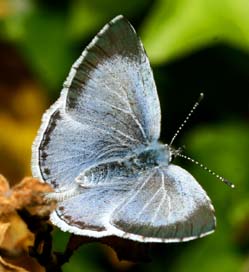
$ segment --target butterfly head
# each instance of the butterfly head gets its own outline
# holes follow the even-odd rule
[[[168,148],[170,156],[170,162],[174,160],[178,155],[179,157],[182,152],[184,148],[182,147],[177,148],[177,149],[170,145],[167,144],[165,145],[167,149]]]

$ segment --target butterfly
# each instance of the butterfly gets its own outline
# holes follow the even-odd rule
[[[57,208],[51,215],[51,222],[62,230],[79,235],[94,237],[101,237],[113,235],[141,242],[177,242],[186,241],[201,237],[213,232],[216,224],[214,209],[208,196],[192,175],[182,168],[171,163],[175,152],[171,145],[164,144],[159,141],[161,117],[159,101],[151,67],[143,46],[133,27],[123,16],[119,15],[103,27],[73,65],[65,82],[59,98],[43,115],[42,123],[32,148],[32,171],[34,176],[51,185],[54,191],[47,196],[57,200]]]

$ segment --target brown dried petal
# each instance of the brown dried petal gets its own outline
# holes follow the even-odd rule
[[[0,249],[2,244],[3,244],[5,237],[7,231],[10,226],[10,223],[4,223],[0,222]]]
[[[45,268],[40,265],[37,261],[37,260],[27,255],[23,255],[17,258],[8,258],[4,257],[4,261],[11,265],[12,265],[19,268],[24,269],[24,271],[35,272],[45,272]],[[12,269],[11,272],[13,272]],[[0,271],[1,272],[1,268]],[[19,271],[18,269],[17,271]],[[21,271],[23,271],[22,269]]]
[[[10,190],[8,181],[1,175],[0,176],[0,219],[3,214],[6,214],[14,212],[15,210],[13,203],[12,203],[10,198],[11,192]]]
[[[0,175],[0,196],[5,196],[5,195],[9,190],[9,185],[8,181],[3,177],[5,176]]]
[[[5,221],[0,222],[0,231],[2,228],[3,232],[2,237],[0,237],[1,242],[0,245],[0,249],[5,251],[9,254],[13,256],[16,256],[22,254],[23,252],[27,252],[30,246],[33,246],[34,242],[34,233],[30,232],[25,223],[20,217],[17,213],[13,213],[11,214],[10,214],[4,218],[1,219]]]
[[[1,256],[0,258],[0,272],[28,272],[27,270],[21,267],[16,266],[6,262]]]
[[[15,206],[12,204],[15,204],[11,202],[9,198],[1,197],[0,195],[0,221],[2,217],[3,216],[7,214],[15,212]]]
[[[45,194],[52,191],[51,187],[47,184],[41,182],[37,179],[36,179],[29,177],[25,178],[18,184],[13,187],[12,192],[11,199],[13,199],[13,203],[15,203],[16,207],[16,209],[20,209],[24,208],[29,211],[31,215],[46,216],[47,216],[54,210],[55,206],[55,202],[47,202],[44,197]]]

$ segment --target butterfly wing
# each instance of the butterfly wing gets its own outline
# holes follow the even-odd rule
[[[114,235],[142,242],[173,242],[186,241],[204,236],[214,231],[216,222],[214,215],[214,210],[209,198],[205,192],[193,177],[186,170],[174,165],[169,165],[168,167],[158,168],[145,172],[138,177],[131,177],[120,182],[113,180],[111,184],[95,184],[88,188],[79,188],[77,195],[65,199],[58,203],[57,211],[54,211],[51,217],[52,222],[63,230],[67,231],[80,235],[85,235],[93,237],[100,237]]]
[[[127,20],[120,16],[118,16],[103,28],[97,35],[92,42],[86,49],[82,56],[75,64],[73,69],[68,77],[66,85],[69,85],[69,89],[66,108],[68,113],[76,120],[84,124],[93,122],[97,124],[101,127],[108,128],[113,133],[119,133],[128,135],[134,139],[132,145],[136,144],[137,139],[143,143],[147,141],[157,140],[160,133],[160,108],[155,84],[149,62],[141,42],[134,29]],[[95,110],[98,104],[98,111]]]
[[[76,176],[85,169],[101,162],[112,161],[123,157],[139,148],[144,147],[154,140],[158,139],[160,132],[160,107],[152,72],[146,55],[142,45],[133,28],[123,16],[118,16],[103,28],[97,35],[74,64],[64,85],[60,98],[44,115],[42,124],[37,137],[33,145],[32,171],[34,176],[39,178],[50,184],[59,192],[70,188]]]
[[[174,242],[185,241],[201,237],[213,232],[216,223],[214,215],[214,210],[209,198],[205,192],[193,177],[188,172],[176,165],[169,165],[168,167],[158,168],[153,171],[132,191],[130,196],[114,210],[110,219],[110,231],[119,236],[143,242]]]

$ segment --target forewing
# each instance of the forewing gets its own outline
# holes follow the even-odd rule
[[[136,146],[140,143],[150,142],[158,139],[160,132],[160,107],[151,67],[141,42],[134,29],[128,21],[121,16],[118,16],[103,28],[97,35],[73,66],[69,76],[65,84],[69,89],[67,97],[66,108],[67,113],[76,120],[84,124],[91,124],[93,128],[97,127],[106,129],[112,133],[118,133],[125,139],[131,142],[132,146]]]
[[[212,232],[215,227],[215,223],[214,210],[209,198],[205,192],[193,177],[186,170],[174,165],[169,165],[168,167],[158,168],[153,171],[136,187],[128,198],[120,205],[115,209],[109,223],[113,226],[112,232],[117,235],[131,239],[146,242],[176,242],[189,240],[204,236]]]
[[[60,99],[44,114],[42,124],[37,137],[33,145],[33,154],[32,167],[33,175],[49,183],[58,191],[67,190],[82,171],[101,162],[113,161],[123,157],[139,148],[146,146],[152,141],[158,139],[160,132],[160,108],[155,85],[151,69],[142,45],[133,28],[122,16],[118,16],[103,28],[93,40],[73,66],[66,81]]]

